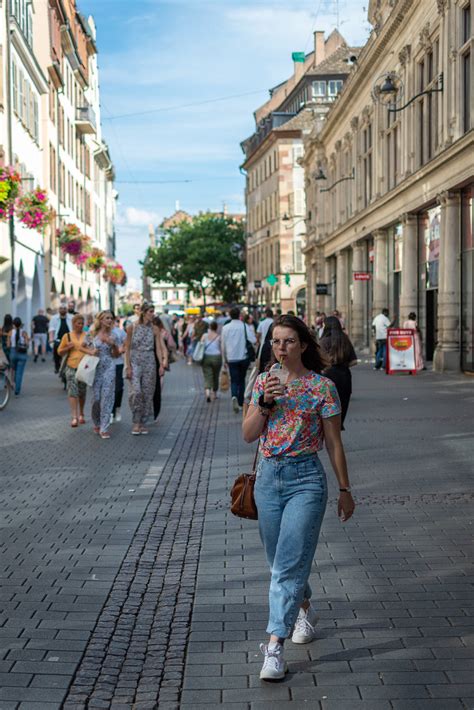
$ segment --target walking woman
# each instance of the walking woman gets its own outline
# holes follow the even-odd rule
[[[153,414],[153,400],[157,375],[155,363],[155,353],[159,359],[161,355],[161,340],[159,329],[153,325],[154,307],[146,302],[141,307],[138,321],[127,326],[126,355],[126,376],[130,380],[129,393],[129,403],[132,413],[132,435],[148,434],[145,424]]]
[[[92,338],[91,343],[96,351],[92,353],[100,358],[96,370],[93,388],[93,400],[91,414],[95,432],[99,434],[102,439],[110,439],[109,429],[115,396],[115,383],[116,371],[115,362],[119,354],[118,344],[112,333],[114,321],[112,312],[107,310],[98,314],[90,331]]]
[[[86,346],[86,342],[87,334],[84,330],[84,316],[77,314],[72,317],[72,332],[64,334],[58,347],[58,352],[59,356],[63,357],[67,355],[67,360],[64,373],[66,384],[67,394],[69,401],[71,412],[71,427],[75,428],[80,424],[85,424],[84,410],[87,386],[84,382],[77,381],[76,376],[77,367],[85,354],[92,354],[91,348]]]
[[[168,332],[159,316],[155,316],[152,323],[158,328],[159,336],[157,343],[158,348],[155,351],[155,360],[156,378],[155,389],[153,397],[153,420],[156,421],[159,415],[161,410],[162,392],[163,388],[165,371],[169,369],[169,352],[167,336]]]
[[[205,392],[207,403],[216,399],[219,386],[219,376],[222,365],[222,353],[221,338],[218,332],[218,325],[216,321],[212,321],[209,327],[209,331],[202,336],[201,341],[204,345],[204,353],[202,361],[202,365],[205,387]]]
[[[260,534],[271,571],[269,598],[268,644],[260,646],[265,659],[259,678],[270,681],[282,679],[288,670],[284,658],[284,642],[289,636],[294,643],[308,643],[315,637],[316,612],[311,603],[311,590],[308,581],[327,501],[327,485],[325,472],[317,454],[325,443],[339,486],[338,514],[342,521],[349,520],[354,510],[345,457],[340,434],[340,405],[334,383],[321,375],[325,364],[315,340],[307,326],[298,317],[283,315],[276,320],[272,337],[273,360],[284,364],[283,372],[287,375],[286,385],[281,384],[283,377],[274,375],[272,370],[257,377],[247,417],[243,424],[244,440],[249,443],[259,439],[262,457],[257,469],[255,499],[258,510]]]
[[[13,328],[8,332],[7,343],[7,351],[10,355],[10,363],[12,370],[12,378],[15,388],[15,395],[19,395],[21,391],[23,376],[27,360],[27,355],[29,343],[29,337],[20,318],[16,316],[13,320]]]
[[[13,326],[13,317],[9,314],[5,314],[3,325],[0,331],[1,337],[1,346],[4,353],[9,363],[10,361],[10,349],[8,345],[9,334],[12,330]]]
[[[344,431],[344,421],[347,413],[352,391],[352,377],[350,368],[357,365],[357,357],[352,344],[348,336],[344,333],[339,319],[334,316],[329,316],[325,321],[322,335],[319,341],[319,345],[329,362],[329,366],[323,371],[324,376],[333,381],[336,387],[341,405],[341,427]]]

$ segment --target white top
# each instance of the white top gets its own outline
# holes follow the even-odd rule
[[[126,331],[123,328],[117,327],[112,328],[112,333],[119,347],[123,345],[127,337]],[[119,357],[115,358],[115,365],[124,365],[124,357],[123,352]]]
[[[49,334],[54,333],[54,339],[57,339],[61,323],[61,317],[59,313],[51,318],[49,325]],[[70,332],[73,330],[72,319],[73,316],[67,312],[66,317],[68,327]]]
[[[17,330],[14,326],[13,328],[10,337],[10,345],[13,349],[17,344],[16,339],[17,341]],[[27,335],[25,330],[21,328],[20,331],[20,335],[19,340],[21,346],[21,344],[25,345],[26,343],[26,335]]]
[[[377,340],[383,340],[387,339],[387,330],[391,323],[388,317],[381,313],[375,317],[372,322],[372,325],[375,329],[375,336]]]
[[[257,328],[257,334],[258,332],[261,336],[260,342],[264,341],[270,327],[273,323],[273,319],[269,317],[265,317],[262,321],[261,320]]]
[[[204,341],[205,348],[204,355],[221,355],[221,338],[219,335],[210,341],[209,334],[206,334]]]
[[[223,352],[225,360],[230,362],[246,360],[248,358],[246,344],[245,332],[246,332],[248,341],[254,345],[256,344],[256,338],[254,329],[238,319],[233,319],[222,328],[222,338]]]

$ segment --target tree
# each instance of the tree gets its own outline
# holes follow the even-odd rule
[[[245,236],[243,224],[227,216],[218,216],[206,213],[195,216],[191,222],[183,222],[164,229],[158,246],[149,248],[144,263],[145,275],[156,281],[170,282],[175,285],[185,284],[189,290],[203,297],[206,306],[206,289],[210,290],[213,297],[228,302],[240,301],[245,284],[244,266],[245,262]]]

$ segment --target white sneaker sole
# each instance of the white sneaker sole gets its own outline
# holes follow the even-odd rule
[[[232,400],[233,411],[236,413],[240,412],[239,411],[239,407],[238,402],[236,397],[233,397]]]
[[[299,636],[295,634],[291,637],[291,639],[292,643],[299,644],[306,644],[310,643],[315,640],[316,636],[316,634],[311,635],[311,636],[306,635],[302,636],[304,635]]]
[[[277,675],[275,673],[274,675],[268,674],[262,670],[260,673],[260,680],[263,680],[269,682],[275,682],[283,679],[288,672],[288,666],[286,662],[285,661],[284,668],[284,669],[282,673]]]

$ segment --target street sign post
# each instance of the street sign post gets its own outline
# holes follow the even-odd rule
[[[388,328],[387,334],[386,371],[388,375],[400,372],[410,372],[414,375],[417,373],[415,363],[415,331],[411,329]]]

